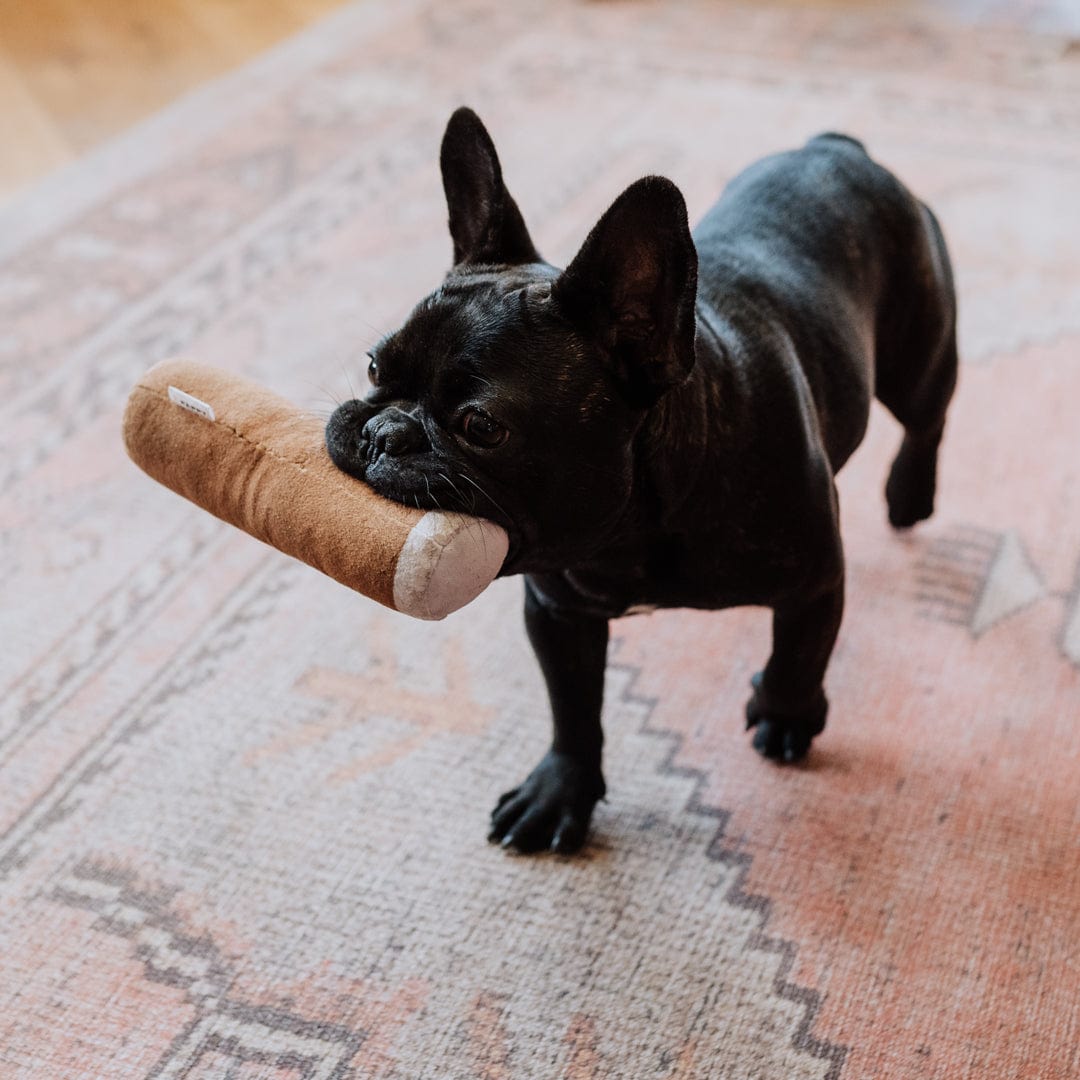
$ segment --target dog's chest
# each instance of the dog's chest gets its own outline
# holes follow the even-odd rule
[[[607,553],[606,557],[558,574],[542,575],[533,579],[543,597],[552,604],[608,618],[678,607],[715,610],[744,605],[767,604],[799,571],[804,559],[797,549],[784,545],[758,544],[744,547],[728,538],[705,536],[691,540],[667,537],[652,543]]]

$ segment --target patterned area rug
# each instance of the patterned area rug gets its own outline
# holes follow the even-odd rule
[[[1080,464],[1077,403],[1080,399],[1080,50],[1063,35],[949,22],[913,11],[635,2],[533,5],[419,2],[358,5],[48,182],[0,218],[0,956],[0,1071],[4,1077],[757,1078],[1062,1078],[1080,1076]],[[149,482],[124,459],[117,428],[125,391],[146,365],[180,351],[250,374],[317,410],[348,393],[366,346],[440,279],[450,256],[436,154],[444,119],[461,101],[475,106],[493,131],[510,185],[547,257],[563,263],[622,185],[649,171],[671,175],[697,215],[744,163],[828,128],[856,132],[940,212],[953,246],[961,290],[964,372],[945,445],[939,515],[906,537],[888,531],[881,489],[898,430],[881,411],[841,483],[850,580],[847,615],[829,677],[831,723],[805,767],[781,770],[757,758],[740,728],[746,684],[768,649],[765,612],[663,613],[616,624],[606,704],[608,798],[582,857],[513,858],[483,842],[489,805],[543,752],[548,730],[542,687],[520,623],[521,582],[503,581],[445,624],[423,625],[385,611],[214,521]]]

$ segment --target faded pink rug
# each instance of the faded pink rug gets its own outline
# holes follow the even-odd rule
[[[1013,25],[961,24],[909,9],[630,2],[534,5],[386,1],[358,4],[47,182],[0,216],[0,1075],[6,1077],[371,1078],[1070,1078],[1080,1072],[1080,48],[1061,31],[1035,32],[1040,4]],[[472,103],[493,131],[511,187],[547,257],[564,262],[622,185],[649,171],[671,175],[697,215],[743,164],[827,128],[855,132],[939,211],[953,246],[961,293],[964,372],[945,445],[938,516],[906,537],[887,529],[881,489],[897,431],[882,412],[841,482],[849,568],[849,608],[829,677],[831,724],[804,768],[777,769],[753,754],[740,720],[746,683],[768,648],[764,612],[666,613],[617,623],[606,705],[609,793],[583,857],[516,859],[483,842],[493,798],[530,768],[547,742],[546,704],[519,617],[521,583],[505,580],[442,625],[419,624],[383,610],[213,520],[151,483],[124,459],[118,428],[125,391],[146,365],[178,351],[252,375],[308,406],[327,409],[361,377],[364,348],[438,281],[451,255],[436,159],[442,124],[460,102]]]

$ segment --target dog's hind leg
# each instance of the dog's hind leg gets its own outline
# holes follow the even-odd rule
[[[906,430],[885,487],[889,521],[895,528],[907,528],[932,515],[936,490],[938,452],[945,425],[946,413],[956,385],[958,362],[956,340],[956,308],[952,274],[944,239],[934,215],[924,206],[928,261],[926,279],[916,287],[907,315],[909,324],[898,341],[882,351],[877,367],[877,396]]]
[[[928,429],[919,429],[912,426],[907,427],[899,450],[891,466],[885,489],[889,522],[896,529],[906,529],[930,517],[934,511],[936,491],[938,452],[944,429],[944,417],[940,422]]]

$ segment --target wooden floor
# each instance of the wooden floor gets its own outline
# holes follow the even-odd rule
[[[341,5],[344,0],[0,0],[0,202],[23,186],[153,112],[195,86],[234,67]]]

